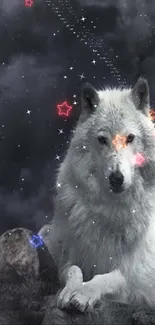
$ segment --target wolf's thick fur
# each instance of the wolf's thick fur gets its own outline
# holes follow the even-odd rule
[[[141,77],[133,88],[123,89],[108,89],[97,91],[89,84],[85,84],[82,90],[82,112],[69,147],[67,154],[59,170],[57,182],[58,186],[55,204],[55,216],[51,228],[45,241],[57,263],[61,280],[64,281],[64,288],[59,297],[58,303],[61,308],[74,305],[82,311],[95,305],[102,296],[110,297],[115,300],[127,303],[134,302],[138,304],[144,303],[155,306],[155,150],[154,127],[149,117],[149,88],[146,80]],[[130,141],[118,149],[114,144],[114,140],[118,134],[124,137],[130,136]],[[134,163],[133,158],[140,153],[145,158],[145,162],[140,166]]]

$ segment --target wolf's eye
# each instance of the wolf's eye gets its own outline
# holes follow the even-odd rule
[[[128,143],[132,143],[135,137],[135,135],[133,134],[129,134],[127,137],[126,141],[127,145]]]
[[[98,136],[98,141],[101,143],[99,144],[108,145],[108,138],[104,136]]]

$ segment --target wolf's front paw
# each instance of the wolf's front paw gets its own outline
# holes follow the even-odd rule
[[[70,306],[70,301],[72,296],[75,289],[76,288],[71,288],[71,287],[66,285],[62,291],[60,292],[57,303],[58,307],[58,308],[62,309],[71,307]]]
[[[74,307],[82,312],[85,312],[86,310],[91,311],[98,302],[99,304],[101,297],[101,290],[100,292],[99,288],[95,288],[95,286],[89,284],[83,283],[83,284],[73,291],[71,296],[70,297],[70,305]]]

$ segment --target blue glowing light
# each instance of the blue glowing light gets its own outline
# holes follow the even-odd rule
[[[41,236],[37,235],[32,235],[31,239],[29,240],[33,247],[36,248],[41,247],[45,244],[44,243]]]

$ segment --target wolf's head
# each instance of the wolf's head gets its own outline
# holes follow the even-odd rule
[[[97,91],[88,83],[84,84],[82,90],[82,110],[77,128],[75,134],[75,141],[78,146],[80,142],[83,147],[83,153],[80,158],[86,160],[88,171],[99,178],[102,183],[104,182],[104,189],[114,193],[120,193],[133,188],[133,186],[145,186],[146,188],[155,184],[155,141],[154,126],[149,116],[150,109],[149,94],[149,87],[147,81],[140,77],[133,88],[121,89],[108,89]]]

